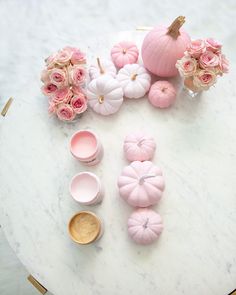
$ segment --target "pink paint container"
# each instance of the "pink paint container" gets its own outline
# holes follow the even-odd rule
[[[76,158],[81,162],[88,166],[92,166],[95,165],[101,161],[103,154],[103,148],[101,143],[98,139],[98,138],[93,132],[85,130],[83,130],[75,133],[72,137],[70,143],[70,148],[72,155]]]
[[[86,205],[94,205],[99,203],[103,200],[104,190],[102,186],[99,178],[94,174],[90,172],[82,172],[80,173],[75,175],[72,179],[70,185],[70,193],[73,198],[78,202],[81,204]]]

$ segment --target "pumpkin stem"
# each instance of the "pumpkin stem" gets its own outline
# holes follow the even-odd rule
[[[99,95],[98,100],[101,105],[104,101],[104,95]]]
[[[156,177],[156,175],[152,174],[153,175],[149,174],[151,175],[146,174],[148,175],[142,175],[144,176],[140,177],[139,182],[139,184],[143,184],[145,181],[145,179],[150,178]]]
[[[144,138],[140,140],[137,144],[139,147],[143,144],[142,143],[147,139]]]
[[[131,80],[134,81],[138,75],[137,72],[135,75],[134,73],[131,77]]]
[[[100,74],[104,74],[104,69],[103,69],[99,58],[97,58],[97,62],[100,72]]]
[[[148,217],[143,225],[144,228],[148,228],[147,227],[149,221],[149,218]]]
[[[168,28],[167,34],[171,36],[172,38],[177,39],[180,34],[179,30],[184,23],[185,22],[185,18],[184,16],[180,16],[176,18]]]

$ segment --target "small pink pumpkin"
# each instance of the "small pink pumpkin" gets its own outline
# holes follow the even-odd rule
[[[155,204],[161,199],[165,185],[164,180],[161,169],[149,161],[139,162],[141,161],[133,161],[130,165],[125,167],[122,172],[118,179],[119,192],[122,198],[130,205],[136,207],[147,207]]]
[[[136,161],[134,160],[141,161],[149,160],[153,157],[156,147],[156,145],[154,140],[153,137],[152,137],[148,135],[143,132],[137,132],[129,134],[125,137],[123,148],[125,156],[129,161]]]
[[[123,66],[127,64],[131,64],[136,63],[138,59],[139,53],[137,46],[133,42],[129,41],[123,41],[113,46],[111,53],[111,57],[113,62],[118,68],[122,68]]]
[[[173,104],[175,102],[176,98],[176,91],[174,87],[170,82],[166,81],[156,81],[151,87],[148,96],[148,98],[151,104],[156,107],[162,108],[166,108]]]
[[[176,65],[177,60],[183,57],[185,51],[187,47],[191,40],[188,34],[184,30],[180,29],[185,21],[185,17],[179,15],[169,27],[163,26],[158,26],[148,33],[144,39],[142,46],[142,57],[144,65],[150,72],[158,76],[163,77],[170,77],[175,76],[179,73],[175,65]]]
[[[146,245],[150,244],[157,240],[161,233],[162,233],[163,227],[162,219],[160,215],[153,210],[146,208],[139,208],[132,213],[128,220],[128,231],[129,235],[135,242],[139,244]]]

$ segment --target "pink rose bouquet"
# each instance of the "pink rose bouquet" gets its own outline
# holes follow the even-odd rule
[[[199,39],[197,40],[191,41],[184,55],[181,59],[177,61],[176,66],[181,76],[184,77],[184,82],[186,87],[195,92],[197,92],[208,89],[217,82],[217,76],[221,76],[229,71],[229,63],[225,56],[221,53],[222,45],[218,42],[211,38],[203,40]]]
[[[60,120],[67,121],[71,121],[79,114],[81,114],[87,110],[87,99],[84,91],[86,79],[86,67],[85,69],[86,61],[85,54],[79,49],[68,46],[49,56],[45,61],[46,67],[41,74],[41,81],[43,82],[42,91],[44,95],[48,97],[49,101],[49,105],[48,112],[51,114],[55,114]]]

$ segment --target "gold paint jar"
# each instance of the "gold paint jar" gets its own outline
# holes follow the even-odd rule
[[[101,219],[94,213],[90,211],[80,211],[73,216],[69,222],[68,228],[71,239],[75,242],[79,244],[84,245],[92,243],[96,241],[102,236],[103,232],[103,227]]]

